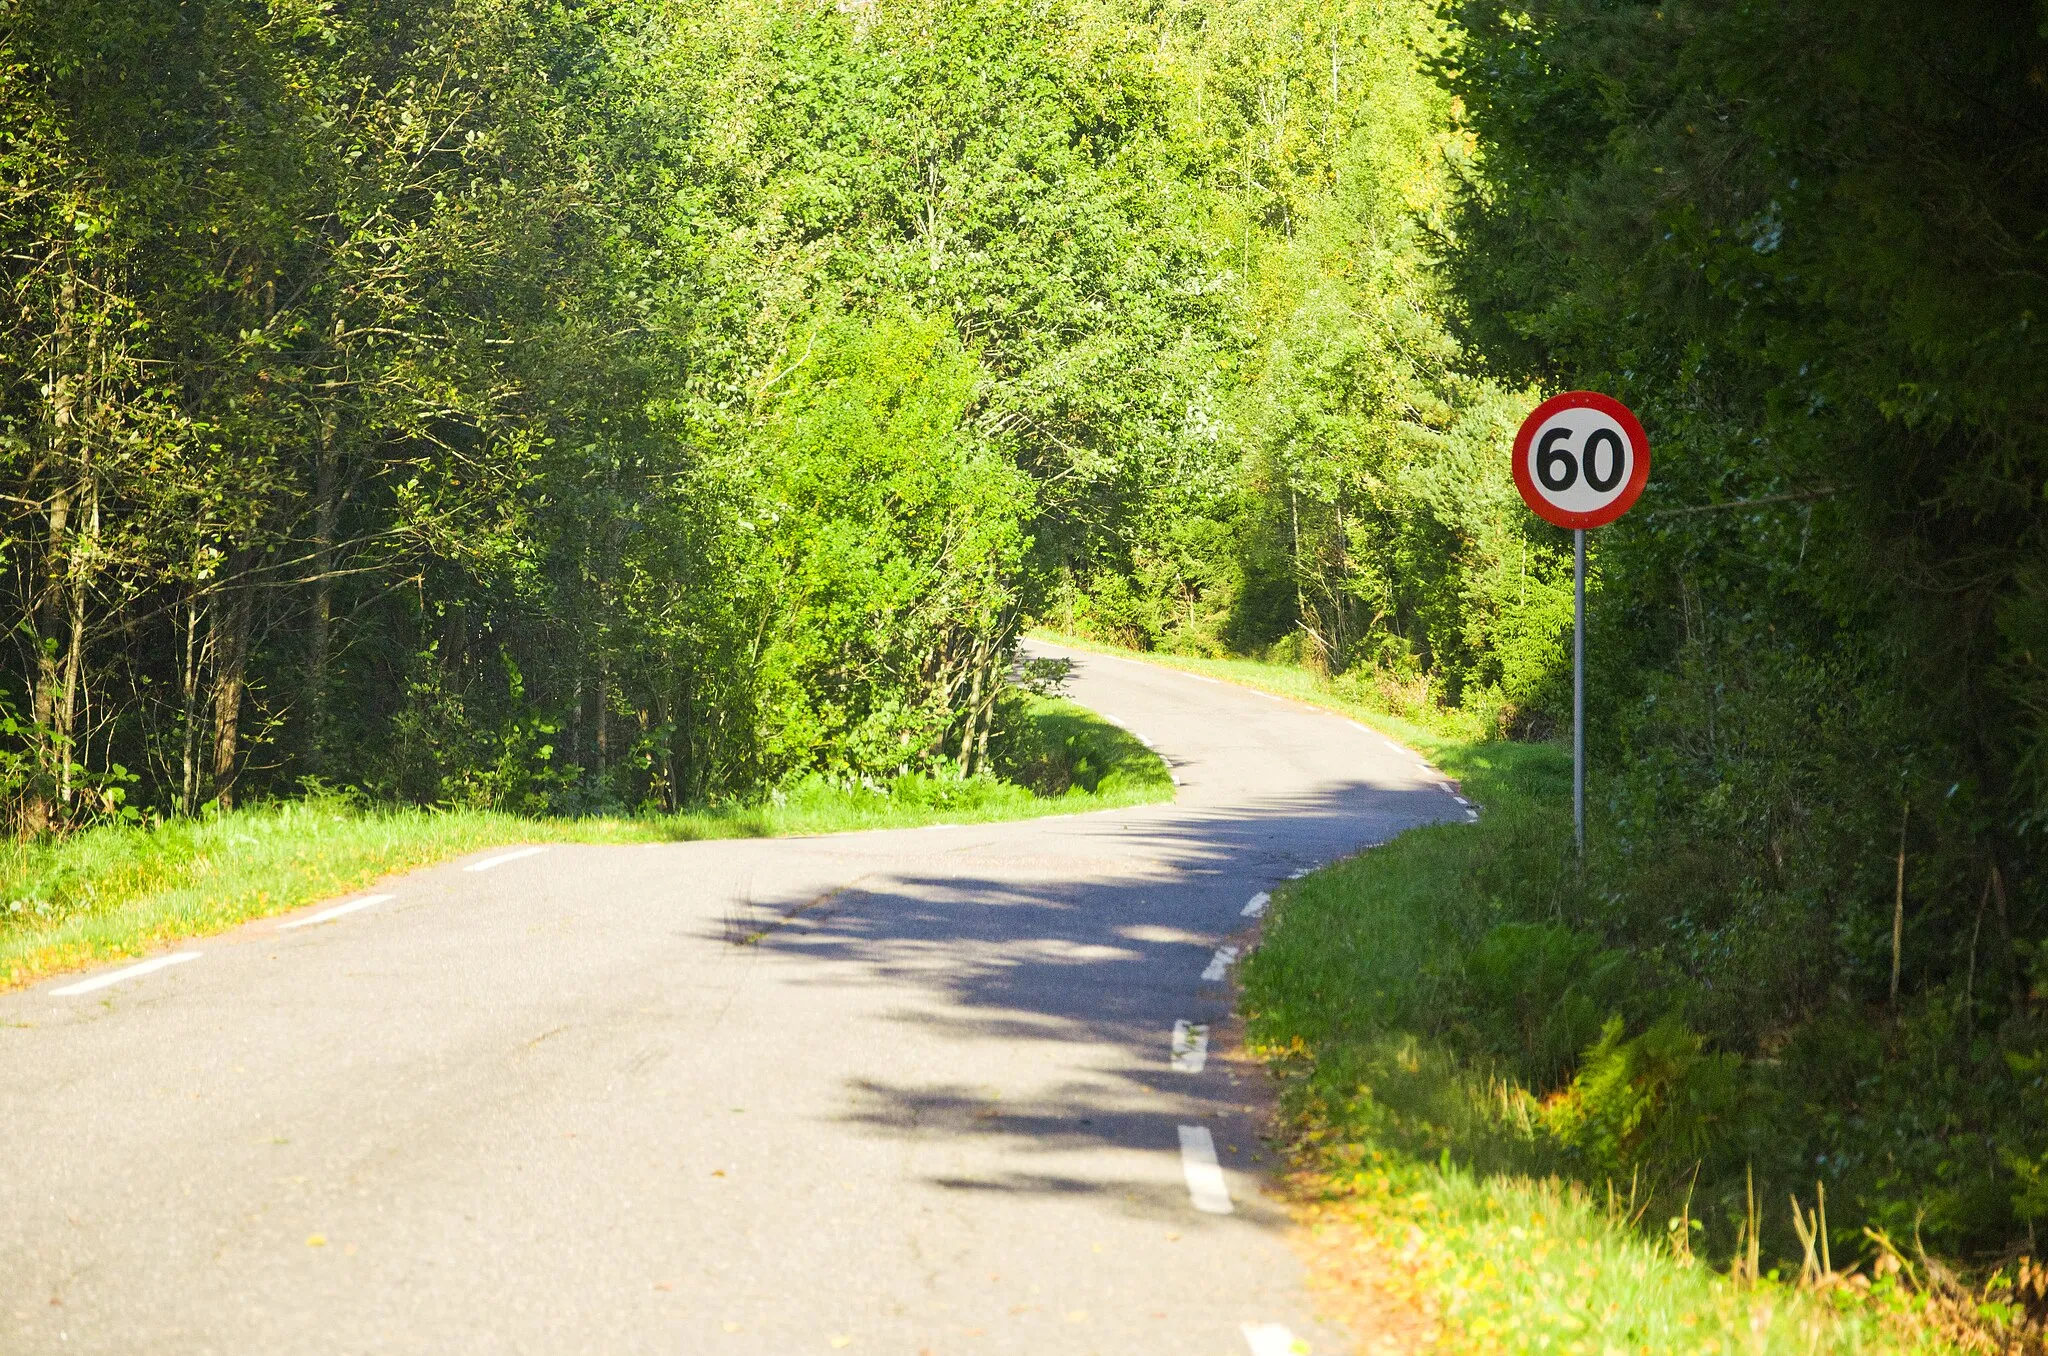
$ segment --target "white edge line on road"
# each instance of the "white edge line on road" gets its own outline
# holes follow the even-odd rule
[[[1251,897],[1241,911],[1241,916],[1252,917],[1259,917],[1263,915],[1271,899],[1270,892],[1260,891]]]
[[[463,871],[473,873],[485,871],[513,861],[549,851],[547,846],[531,846],[506,853],[463,867]]]
[[[1209,1027],[1205,1024],[1195,1024],[1182,1019],[1175,1022],[1171,1038],[1169,1066],[1173,1071],[1194,1074],[1200,1073],[1205,1067]]]
[[[319,924],[394,899],[391,894],[372,894],[322,911],[307,917],[284,922],[279,925],[279,930],[287,930]]]
[[[1240,1325],[1242,1333],[1253,1356],[1294,1356],[1297,1350],[1293,1333],[1285,1325],[1269,1323],[1263,1324],[1244,1323]]]
[[[1178,1131],[1184,1177],[1195,1209],[1209,1214],[1232,1214],[1233,1207],[1217,1157],[1211,1132],[1207,1127],[1181,1125]]]
[[[1287,877],[1288,880],[1298,880],[1303,878],[1312,873],[1313,868],[1309,867],[1301,867],[1290,873]]]
[[[1217,949],[1208,965],[1202,973],[1202,980],[1214,982],[1223,980],[1230,964],[1234,963],[1238,956],[1238,949],[1234,946],[1222,946]]]
[[[54,996],[72,996],[94,991],[171,966],[200,958],[201,952],[185,951],[155,958],[51,991]]]

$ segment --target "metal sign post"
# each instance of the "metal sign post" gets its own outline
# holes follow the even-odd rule
[[[1532,511],[1546,521],[1574,532],[1574,572],[1573,807],[1575,848],[1582,861],[1585,853],[1585,608],[1586,530],[1615,521],[1637,501],[1648,478],[1650,447],[1639,420],[1621,403],[1598,393],[1573,390],[1545,400],[1524,421],[1515,440],[1512,469],[1517,488]]]
[[[1574,529],[1574,629],[1573,786],[1574,841],[1579,856],[1583,859],[1585,846],[1584,821],[1585,799],[1585,583],[1586,529]]]

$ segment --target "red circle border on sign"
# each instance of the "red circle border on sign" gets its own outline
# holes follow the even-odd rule
[[[1570,529],[1598,528],[1614,522],[1634,505],[1646,485],[1650,467],[1650,443],[1640,421],[1625,405],[1607,395],[1590,391],[1569,391],[1553,396],[1537,406],[1520,426],[1514,446],[1512,469],[1516,485],[1526,504],[1537,516],[1557,526]],[[1576,513],[1562,511],[1543,498],[1531,480],[1528,468],[1529,452],[1537,430],[1551,415],[1568,408],[1593,408],[1615,419],[1631,442],[1632,474],[1618,496],[1606,506],[1590,512]]]

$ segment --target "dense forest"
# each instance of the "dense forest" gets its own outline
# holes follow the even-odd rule
[[[2048,347],[2038,325],[2048,301],[2048,11],[1996,4],[1609,4],[1570,0],[1525,11],[1464,4],[1456,65],[1444,72],[1482,149],[1483,168],[1463,179],[1443,256],[1458,340],[1500,380],[1594,386],[1626,399],[1655,431],[1657,469],[1641,509],[1600,536],[1592,703],[1602,751],[1603,829],[1589,886],[1552,916],[1631,956],[1632,983],[1711,1040],[1635,1004],[1629,1042],[1604,1037],[1577,1082],[1589,1108],[1622,1085],[1663,1089],[1662,1115],[1605,1141],[1607,1159],[1707,1160],[1732,1199],[1746,1162],[1794,1184],[1822,1177],[1890,1233],[1989,1260],[2032,1245],[2048,1206],[2048,929],[2041,832],[2048,824],[2048,628]]]
[[[1549,391],[1605,389],[1643,416],[1657,459],[1642,505],[1593,541],[1591,860],[1509,889],[1445,1029],[1571,1105],[1588,1169],[1734,1193],[1745,1171],[1830,1183],[1859,1218],[1981,1261],[2030,1245],[2048,1188],[2048,250],[2048,10],[1904,0],[1464,0],[738,0],[19,0],[0,11],[1,471],[10,661],[0,682],[0,793],[25,836],[345,786],[368,798],[552,813],[669,808],[762,795],[800,780],[983,775],[1017,638],[1032,623],[1145,648],[1286,658],[1392,711],[1540,741],[1569,721],[1570,542],[1521,507],[1505,453],[1520,415]],[[1487,1025],[1489,972],[1555,986],[1520,1029]]]
[[[1033,614],[1141,643],[1298,645],[1334,672],[1365,664],[1534,708],[1558,646],[1552,543],[1526,541],[1492,451],[1516,403],[1456,368],[1429,254],[1470,137],[1451,126],[1454,97],[1423,68],[1446,34],[1424,7],[1193,6],[1155,13],[1075,6],[344,5],[156,4],[24,5],[6,24],[9,337],[4,387],[13,637],[6,792],[28,832],[130,810],[179,813],[326,781],[394,797],[546,810],[696,803],[811,775],[876,779],[923,766],[974,772],[1013,639]]]

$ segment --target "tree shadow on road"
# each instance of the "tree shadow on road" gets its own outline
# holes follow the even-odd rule
[[[875,1135],[929,1141],[1002,1139],[1006,1158],[1045,1163],[991,1176],[932,1176],[928,1184],[947,1190],[1055,1197],[1109,1196],[1144,1217],[1187,1219],[1187,1191],[1178,1184],[1178,1126],[1210,1125],[1226,1168],[1256,1171],[1272,1158],[1258,1140],[1267,1099],[1261,1070],[1218,1049],[1200,1075],[1169,1067],[1169,1034],[1176,1019],[1205,1024],[1220,1037],[1231,1023],[1232,987],[1200,978],[1219,944],[1252,945],[1255,920],[1241,913],[1253,892],[1272,889],[1297,870],[1354,854],[1408,827],[1462,818],[1462,807],[1437,787],[1390,790],[1363,781],[1221,809],[1152,807],[1025,824],[960,828],[929,849],[945,866],[906,870],[903,840],[847,839],[846,853],[894,857],[821,905],[816,900],[760,901],[772,914],[747,939],[770,955],[828,964],[824,983],[912,987],[930,1000],[893,1009],[887,1020],[947,1041],[1059,1043],[1052,1062],[1073,1072],[1029,1101],[992,1101],[987,1089],[954,1081],[894,1082],[850,1078],[848,1121]],[[1101,1147],[1140,1151],[1169,1170],[1140,1177],[1061,1171],[1050,1159]],[[1262,1202],[1239,1200],[1239,1213],[1276,1224],[1282,1213]]]

